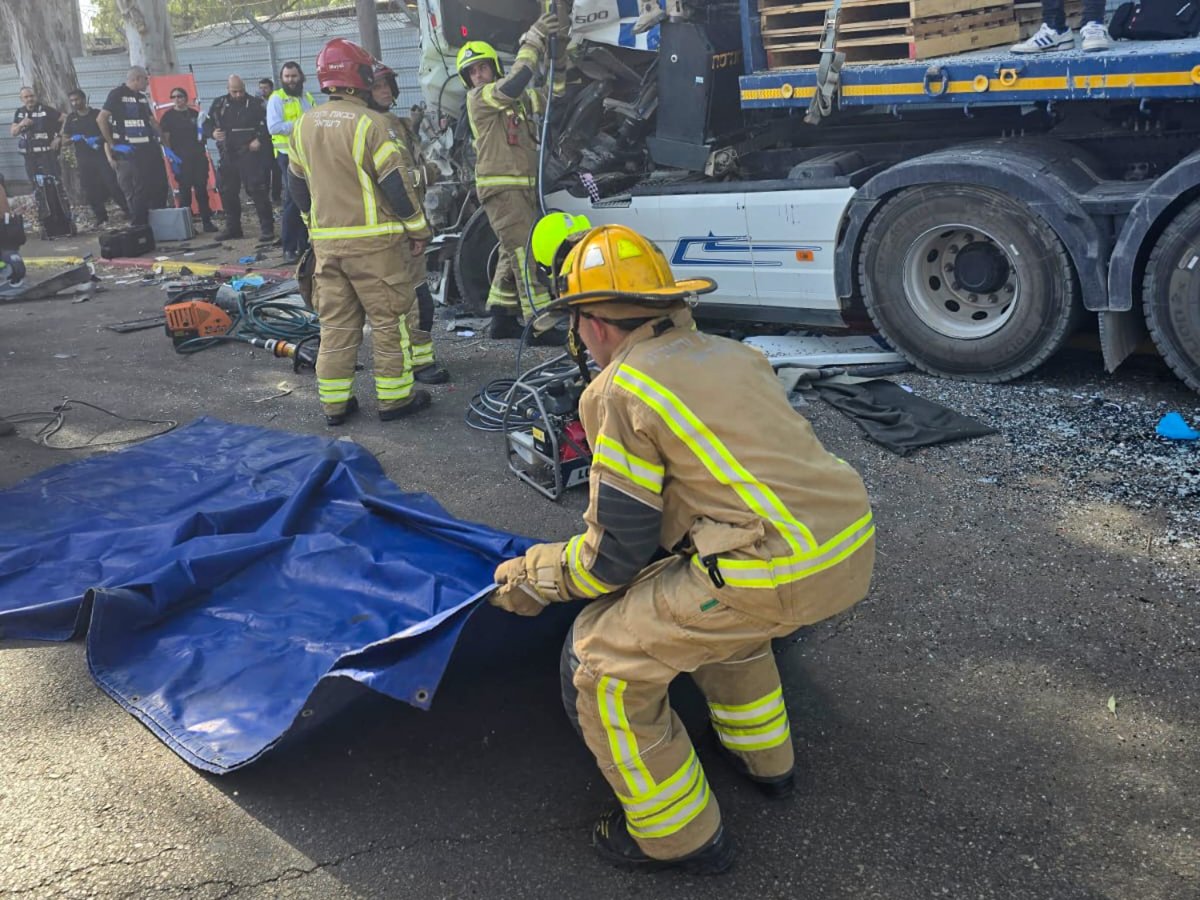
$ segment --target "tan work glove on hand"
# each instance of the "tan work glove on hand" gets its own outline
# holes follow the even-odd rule
[[[564,545],[560,543],[535,545],[528,550],[525,556],[509,559],[499,565],[494,574],[494,579],[499,586],[488,599],[492,604],[506,610],[520,615],[531,616],[539,614],[549,603],[570,600],[562,581],[561,562]]]
[[[548,604],[548,600],[541,598],[536,589],[527,579],[524,556],[507,560],[499,565],[495,571],[494,578],[498,585],[489,598],[491,604],[512,613],[524,616],[533,616],[539,614]]]
[[[548,36],[557,32],[558,24],[556,13],[552,10],[541,15],[530,29],[521,36],[520,44],[527,44],[536,48],[539,54],[544,54],[547,48]]]

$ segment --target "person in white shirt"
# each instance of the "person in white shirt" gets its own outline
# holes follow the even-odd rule
[[[283,181],[282,246],[285,263],[295,263],[308,246],[308,233],[288,185],[288,143],[296,123],[304,113],[314,107],[314,97],[304,89],[305,75],[297,62],[290,61],[281,66],[280,77],[281,87],[273,92],[267,102],[267,124],[271,137],[276,159]]]

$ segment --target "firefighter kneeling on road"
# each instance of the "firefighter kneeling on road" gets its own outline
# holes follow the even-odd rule
[[[770,797],[785,797],[793,787],[794,745],[770,640],[845,610],[866,595],[873,567],[875,530],[866,490],[855,469],[824,450],[807,421],[793,411],[767,360],[755,349],[695,330],[688,300],[716,288],[710,279],[675,280],[665,258],[651,242],[628,228],[609,225],[588,230],[565,257],[558,279],[565,289],[551,307],[570,313],[574,349],[580,339],[601,371],[581,394],[580,414],[593,454],[585,532],[564,543],[540,544],[497,567],[492,604],[522,615],[537,615],[548,603],[587,599],[563,645],[562,670],[564,706],[621,803],[595,823],[592,843],[603,858],[621,867],[646,870],[675,866],[697,873],[716,874],[731,866],[734,851],[690,737],[668,702],[668,686],[682,672],[690,673],[708,701],[714,750]]]
[[[466,104],[477,157],[475,175],[475,189],[502,250],[486,303],[493,320],[488,334],[494,338],[519,337],[518,315],[522,313],[528,322],[544,309],[551,299],[533,276],[525,250],[538,215],[537,185],[538,134],[535,116],[544,106],[543,95],[531,84],[550,36],[557,28],[557,19],[552,11],[543,15],[524,35],[511,72],[506,75],[493,46],[481,41],[468,41],[457,54],[457,70],[469,92]],[[534,321],[532,343],[562,345],[565,337],[559,329],[539,327],[539,320]]]
[[[380,420],[391,421],[428,407],[432,399],[427,391],[415,388],[407,315],[415,302],[415,288],[425,275],[424,250],[431,235],[395,132],[384,114],[367,108],[377,61],[361,47],[341,38],[328,42],[316,59],[321,90],[330,95],[330,102],[304,113],[293,130],[289,146],[289,188],[307,223],[314,256],[313,303],[321,322],[321,344],[316,366],[319,395],[328,426],[339,426],[359,408],[352,388],[365,317],[372,327],[375,384]]]

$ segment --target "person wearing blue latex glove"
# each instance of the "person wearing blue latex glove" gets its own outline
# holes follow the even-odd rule
[[[160,129],[152,107],[145,93],[149,81],[147,71],[139,65],[129,69],[124,83],[111,90],[96,120],[106,143],[106,155],[117,175],[118,181],[129,203],[131,224],[136,227],[147,226],[149,210],[163,208],[167,205],[168,184],[160,147]]]
[[[107,203],[112,200],[127,216],[129,212],[125,197],[117,181],[116,174],[105,158],[103,137],[97,122],[99,111],[88,104],[87,96],[81,89],[75,89],[68,94],[70,109],[63,126],[63,134],[71,142],[74,149],[77,169],[87,202],[93,213],[98,227],[104,227],[108,221]]]
[[[193,208],[193,198],[196,211],[200,214],[203,230],[210,233],[218,230],[213,222],[208,190],[210,167],[208,155],[201,138],[201,130],[198,124],[199,109],[191,107],[187,91],[181,87],[174,87],[171,92],[172,107],[162,114],[160,125],[163,133],[164,153],[169,161],[177,184],[176,201],[179,208]]]

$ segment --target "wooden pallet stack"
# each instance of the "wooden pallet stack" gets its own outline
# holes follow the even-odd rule
[[[1043,21],[1042,4],[1039,0],[1032,2],[1015,2],[1013,7],[1019,30],[1019,36],[1021,40],[1028,38],[1039,29]],[[1066,0],[1064,5],[1067,23],[1072,27],[1076,27],[1082,14],[1082,0]]]
[[[864,63],[921,59],[1014,43],[1019,35],[1012,0],[842,0],[837,49],[845,53],[847,62]],[[831,0],[760,0],[761,27],[769,69],[815,66],[820,60],[819,43],[826,11],[832,5]]]

